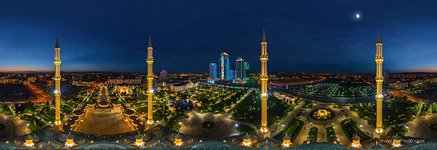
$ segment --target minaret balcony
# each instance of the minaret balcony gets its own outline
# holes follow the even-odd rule
[[[375,62],[383,62],[384,60],[384,58],[382,57],[375,57]]]

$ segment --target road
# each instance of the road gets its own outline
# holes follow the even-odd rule
[[[408,100],[416,102],[427,102],[427,101],[411,94],[398,90],[392,89],[390,89],[391,94],[393,94],[393,95],[398,97],[402,97],[406,96]]]

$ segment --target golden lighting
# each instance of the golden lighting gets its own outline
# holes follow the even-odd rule
[[[26,138],[24,145],[27,147],[33,147],[34,146],[33,139],[29,138],[27,140]]]
[[[176,137],[175,140],[175,145],[178,146],[182,146],[183,142],[182,138],[180,137]]]
[[[286,148],[289,147],[290,147],[291,143],[290,139],[288,138],[287,138],[283,140],[282,145],[282,146]]]

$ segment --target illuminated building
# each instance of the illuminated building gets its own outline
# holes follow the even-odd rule
[[[361,146],[360,141],[360,137],[355,134],[352,138],[352,140],[351,147],[356,148],[360,148]]]
[[[69,135],[66,136],[66,140],[65,145],[67,147],[73,147],[75,144],[73,136],[69,134]]]
[[[153,85],[153,80],[154,76],[153,71],[153,65],[154,61],[153,54],[153,50],[151,38],[151,35],[149,35],[149,39],[147,49],[148,50],[147,57],[147,64],[148,68],[147,75],[148,89],[147,93],[148,99],[147,106],[148,104],[148,117],[147,124],[152,124],[154,123],[153,118],[153,92],[154,94]]]
[[[384,80],[382,72],[382,65],[384,58],[383,60],[382,49],[382,45],[380,33],[378,33],[378,35],[376,45],[376,55],[375,59],[376,65],[376,78],[375,76],[376,86],[377,86],[375,98],[376,98],[376,127],[375,131],[377,134],[381,134],[383,131],[382,124],[383,126],[382,120],[383,98],[382,89],[382,85]]]
[[[178,133],[175,137],[175,145],[178,146],[182,146],[183,142],[183,139],[182,138]]]
[[[210,63],[209,66],[209,80],[212,81],[216,81],[217,79],[217,64],[215,63]]]
[[[28,135],[25,140],[24,146],[25,145],[27,147],[33,147],[35,145],[31,136],[29,135]]]
[[[135,145],[139,147],[145,146],[144,145],[143,136],[139,134],[139,136],[138,134],[135,138]]]
[[[161,71],[159,75],[158,80],[165,81],[168,79],[168,72],[164,69],[162,70]]]
[[[54,93],[55,97],[55,120],[54,124],[59,128],[61,127],[61,118],[60,114],[61,102],[61,97],[60,82],[61,78],[60,71],[61,58],[60,53],[60,44],[58,36],[56,39],[55,54],[54,58],[55,72],[53,79],[55,82],[55,89]]]
[[[222,52],[220,56],[220,79],[223,80],[230,80],[230,67],[229,56],[226,52]]]
[[[401,141],[400,137],[396,134],[393,138],[392,143],[392,147],[395,148],[403,146],[401,145]]]
[[[244,68],[243,66],[244,72],[243,76],[244,80],[248,80],[248,78],[249,66],[250,66],[248,62],[244,62]]]
[[[235,79],[235,72],[236,74],[235,70],[230,70],[229,72],[229,76],[228,80],[232,80]]]
[[[282,147],[283,146],[285,148],[289,147],[292,143],[291,144],[290,136],[286,135],[283,137]]]
[[[270,131],[269,130],[267,126],[267,104],[268,96],[267,85],[268,81],[267,66],[268,57],[267,48],[267,44],[265,32],[264,30],[263,33],[261,44],[261,53],[260,57],[261,65],[261,72],[260,76],[261,88],[261,94],[260,92],[261,100],[261,132],[265,134],[265,136],[269,137],[268,132]]]
[[[249,135],[246,133],[243,137],[243,143],[242,141],[243,146],[250,147],[251,145],[252,144],[250,135]]]
[[[235,75],[235,79],[245,80],[244,79],[245,72],[244,65],[244,60],[240,57],[239,56],[236,60]]]

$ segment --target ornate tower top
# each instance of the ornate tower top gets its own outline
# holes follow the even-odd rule
[[[151,34],[149,34],[148,45],[148,47],[152,47],[152,43]]]
[[[56,37],[56,44],[55,48],[60,48],[60,46],[59,37]]]
[[[377,43],[382,43],[381,39],[381,35],[379,30],[378,32],[377,39]]]
[[[267,42],[266,39],[265,29],[263,28],[262,42]]]

